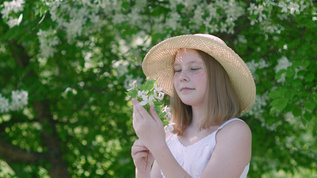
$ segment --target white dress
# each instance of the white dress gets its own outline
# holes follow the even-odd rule
[[[167,144],[173,155],[177,161],[183,168],[186,172],[194,178],[199,178],[203,172],[209,161],[216,145],[216,135],[219,130],[229,123],[233,121],[238,120],[244,122],[240,119],[234,118],[227,121],[223,124],[216,130],[212,133],[199,141],[193,144],[188,146],[184,146],[179,140],[176,134],[170,135],[166,140]],[[246,178],[249,170],[249,164],[248,164],[239,178]],[[162,176],[165,177],[161,171]]]

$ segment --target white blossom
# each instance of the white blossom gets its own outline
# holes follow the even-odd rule
[[[134,80],[136,80],[136,84],[139,86],[141,86],[141,85],[143,81],[143,80],[140,76],[136,76],[138,77]]]
[[[65,30],[68,43],[74,42],[76,37],[80,35],[89,36],[92,32],[100,31],[102,26],[105,24],[105,21],[101,21],[101,20],[98,14],[102,10],[107,9],[111,9],[107,2],[103,1],[95,1],[94,3],[79,1],[73,2],[82,6],[75,6],[77,5],[72,6],[68,3],[64,3],[60,1],[52,1],[46,3],[50,7],[50,11],[49,9],[51,19],[57,23],[57,28],[61,28]],[[99,9],[105,6],[106,3],[108,7],[103,9]],[[87,22],[92,22],[87,26]],[[106,16],[110,16],[110,14],[106,14]]]
[[[139,89],[137,97],[138,96],[139,97],[143,97],[143,96],[148,94],[148,91],[142,90],[141,92]]]
[[[118,13],[114,15],[112,21],[114,24],[121,24],[127,20],[125,15]]]
[[[26,2],[23,0],[14,0],[10,2],[8,1],[4,1],[3,3],[3,7],[4,7],[1,11],[1,12],[3,16],[2,18],[8,18],[9,16],[9,14],[12,10],[15,13],[22,11],[23,11],[24,5],[22,5]]]
[[[276,67],[275,66],[275,71],[276,73],[283,69],[286,69],[290,66],[292,66],[292,64],[288,59],[287,57],[283,56],[279,59],[278,58],[278,63]]]
[[[162,112],[166,113],[165,118],[168,118],[166,119],[171,120],[172,116],[170,107],[166,105],[162,110]]]
[[[220,32],[226,32],[227,30],[227,24],[222,22],[221,23],[220,28]]]
[[[3,94],[0,94],[0,113],[4,113],[9,111],[9,100],[6,98],[1,95]]]
[[[216,0],[215,4],[216,3],[219,7],[224,7],[228,5],[228,2],[223,0]]]
[[[15,26],[17,26],[21,23],[23,16],[23,14],[22,14],[18,17],[20,18],[15,18],[9,17],[9,20],[6,22],[9,26],[11,28]]]
[[[180,16],[177,12],[172,12],[166,22],[167,27],[169,27],[173,29],[171,30],[176,30],[177,26],[177,25],[180,21],[181,17]]]
[[[164,93],[162,92],[160,92],[156,90],[154,90],[154,97],[159,100],[163,100],[164,96]]]
[[[255,6],[252,2],[251,5],[248,9],[250,10],[250,14],[256,15],[258,16],[257,20],[258,22],[262,22],[263,20],[264,18],[265,20],[266,16],[267,15],[263,14],[264,9],[263,5]]]
[[[249,115],[253,115],[254,117],[258,119],[263,123],[265,122],[263,117],[262,116],[262,115],[265,111],[263,107],[267,106],[267,100],[269,99],[268,94],[267,92],[261,95],[256,95],[255,101],[253,105],[250,110],[246,113],[245,114]]]
[[[133,75],[126,75],[126,77],[124,81],[124,88],[126,89],[130,88],[130,85],[133,81]]]
[[[184,0],[184,4],[187,10],[189,11],[193,10],[195,6],[197,3],[197,1],[189,0]]]
[[[238,37],[237,38],[239,42],[244,44],[247,43],[247,40],[244,35],[238,35]]]
[[[246,10],[249,10],[251,14],[255,14],[253,13],[256,9],[256,5],[253,3],[251,3],[249,8]]]
[[[256,62],[253,60],[249,62],[246,62],[246,64],[254,77],[256,79],[258,78],[258,74],[257,76],[256,71],[258,69],[262,69],[267,67],[269,66],[264,59],[261,58],[258,62]]]
[[[171,123],[167,125],[164,127],[165,132],[166,131],[167,131],[171,132],[174,131],[174,126],[173,125],[177,124],[175,123]]]
[[[257,67],[257,62],[256,64],[254,60],[253,60],[249,62],[246,62],[246,64],[248,67],[251,73],[254,75]]]
[[[217,24],[211,24],[209,28],[210,28],[210,33],[218,32],[219,30],[219,28]]]
[[[24,108],[28,103],[28,92],[23,90],[15,90],[11,92],[11,98],[10,100],[5,97],[0,93],[0,113],[3,113],[11,111],[16,111]]]
[[[219,16],[217,12],[217,9],[219,8],[215,7],[216,6],[212,3],[208,4],[210,5],[207,5],[208,12],[209,16],[216,19],[220,17]]]
[[[288,5],[288,9],[290,9],[290,13],[293,14],[294,14],[294,12],[300,13],[299,9],[299,5],[296,3],[290,2],[289,7]]]
[[[50,29],[49,29],[45,31],[41,29],[37,32],[37,33],[39,41],[40,41],[40,54],[44,57],[48,58],[53,56],[56,51],[55,46],[59,44],[60,40],[59,39],[56,35],[56,30]]]
[[[267,19],[261,23],[262,28],[264,32],[271,34],[275,33],[280,34],[283,29],[284,31],[284,27],[282,25],[278,24],[272,24],[272,22],[268,19]]]
[[[275,71],[276,73],[283,69],[287,69],[290,65],[291,67],[292,65],[291,61],[290,63],[289,60],[284,56],[282,57],[278,60],[278,64],[275,68]],[[284,73],[286,72],[282,73],[280,78],[276,81],[279,83],[284,83],[285,81],[286,73]]]
[[[308,7],[310,5],[305,5],[304,3],[306,2],[302,0],[300,3],[301,8],[300,11],[302,11]]]
[[[129,91],[136,89],[137,85],[136,86],[137,81],[135,80],[134,80],[130,83],[129,84],[129,88],[126,90]]]
[[[127,72],[128,74],[128,68],[127,68],[129,64],[130,63],[126,60],[121,60],[117,61],[113,61],[112,66],[115,70],[116,68],[117,74],[117,76],[118,78],[126,74]]]
[[[156,82],[155,84],[154,82],[154,91],[161,92],[162,90],[162,88],[157,86]]]
[[[23,90],[20,91],[16,90],[17,91],[12,91],[11,93],[11,97],[10,110],[15,111],[15,110],[24,109],[22,108],[28,104],[28,92],[27,92]]]
[[[196,24],[196,28],[198,28],[202,25],[205,20],[201,18],[204,16],[204,12],[201,7],[202,6],[198,6],[195,10],[194,13],[194,17],[193,15],[192,21]]]
[[[88,18],[89,11],[87,7],[83,7],[79,9],[77,8],[71,8],[69,12],[70,19],[69,22],[64,22],[63,24],[64,28],[66,28],[67,35],[67,39],[69,43],[76,37],[82,34],[83,28],[87,21],[87,16]]]
[[[128,19],[128,23],[132,26],[141,26],[142,24],[142,16],[140,14],[140,10],[136,8],[133,8],[131,12],[131,14],[130,12],[126,18]]]
[[[139,75],[136,79],[135,78],[134,80],[132,75],[127,75],[125,80],[124,83],[124,88],[125,88],[129,91],[136,89],[139,85],[140,86],[143,80]]]
[[[245,13],[244,10],[245,9],[241,7],[237,4],[232,2],[230,2],[227,7],[225,11],[226,14],[228,18],[233,18],[233,20],[235,20],[239,17]]]
[[[282,14],[283,12],[287,12],[288,11],[288,7],[286,3],[284,2],[279,2],[278,6],[283,9],[281,10]]]
[[[23,0],[14,0],[10,2],[6,1],[4,1],[2,6],[3,8],[1,11],[2,17],[3,19],[7,19],[6,23],[8,24],[9,28],[14,28],[12,27],[17,26],[21,23],[23,16],[23,15],[24,14],[20,13],[19,17],[15,18],[17,16],[15,15],[10,15],[9,17],[9,14],[13,12],[14,14],[18,14],[16,13],[23,11],[25,1]]]
[[[152,106],[155,104],[153,103],[154,95],[150,95],[149,97],[146,95],[142,95],[143,102],[142,100],[139,104],[142,106],[147,105],[145,104],[150,104],[148,105]]]

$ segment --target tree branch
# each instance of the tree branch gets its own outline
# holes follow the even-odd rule
[[[5,160],[10,161],[17,162],[21,162],[19,163],[25,162],[29,164],[37,164],[39,161],[47,158],[47,153],[43,153],[33,152],[26,150],[24,150],[18,147],[4,141],[0,138],[0,154]]]

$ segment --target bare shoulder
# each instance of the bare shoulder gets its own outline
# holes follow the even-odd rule
[[[219,130],[216,136],[217,144],[218,147],[222,147],[235,148],[235,151],[239,151],[244,152],[246,151],[250,153],[251,151],[252,138],[252,134],[250,129],[248,125],[244,122],[237,120],[236,120],[229,123]]]
[[[233,121],[224,126],[223,128],[218,131],[217,136],[220,137],[228,137],[228,136],[232,138],[243,137],[250,137],[251,139],[251,132],[250,128],[245,122],[237,120],[236,120],[234,121]]]
[[[212,173],[216,177],[240,177],[240,176],[250,161],[251,157],[251,151],[252,147],[251,144],[252,140],[251,135],[251,131],[248,125],[243,122],[238,120],[234,120],[227,124],[218,131],[216,137],[216,145],[211,158],[201,177],[209,177]]]

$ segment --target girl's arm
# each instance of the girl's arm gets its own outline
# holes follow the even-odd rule
[[[155,162],[157,162],[158,167],[161,169],[165,176],[165,177],[169,178],[176,177],[189,178],[191,177],[178,163],[170,151],[167,145],[166,144],[162,144],[162,145],[157,147],[153,149],[153,154],[155,158]]]
[[[251,141],[252,137],[250,129],[246,123],[239,121],[233,121],[217,132],[216,139],[217,143],[213,153],[210,160],[205,169],[201,177],[203,178],[212,176],[214,177],[240,177],[244,169],[250,161],[251,157]]]
[[[132,99],[133,107],[133,126],[136,133],[139,138],[145,146],[147,148],[148,148],[153,155],[157,163],[162,171],[166,177],[180,177],[185,178],[190,176],[178,163],[175,159],[168,147],[165,138],[165,133],[163,125],[153,106],[150,109],[151,116],[142,106],[140,106],[138,101],[134,98]]]
[[[155,160],[151,171],[151,178],[162,178],[161,170],[159,166]]]
[[[150,151],[145,147],[139,139],[135,141],[131,149],[131,155],[133,159],[133,161],[135,165],[135,177],[138,178],[149,178],[150,176],[151,165],[152,165],[154,158]]]
[[[251,132],[249,127],[244,123],[240,121],[234,121],[218,131],[216,138],[217,140],[217,144],[211,158],[204,171],[202,177],[227,177],[240,177],[244,169],[251,159]],[[132,102],[134,106],[133,119],[133,124],[135,132],[142,142],[151,152],[160,168],[166,177],[191,177],[177,162],[169,149],[165,140],[165,134],[162,122],[155,111],[154,107],[149,108],[151,115],[142,107],[136,99],[133,99]]]

